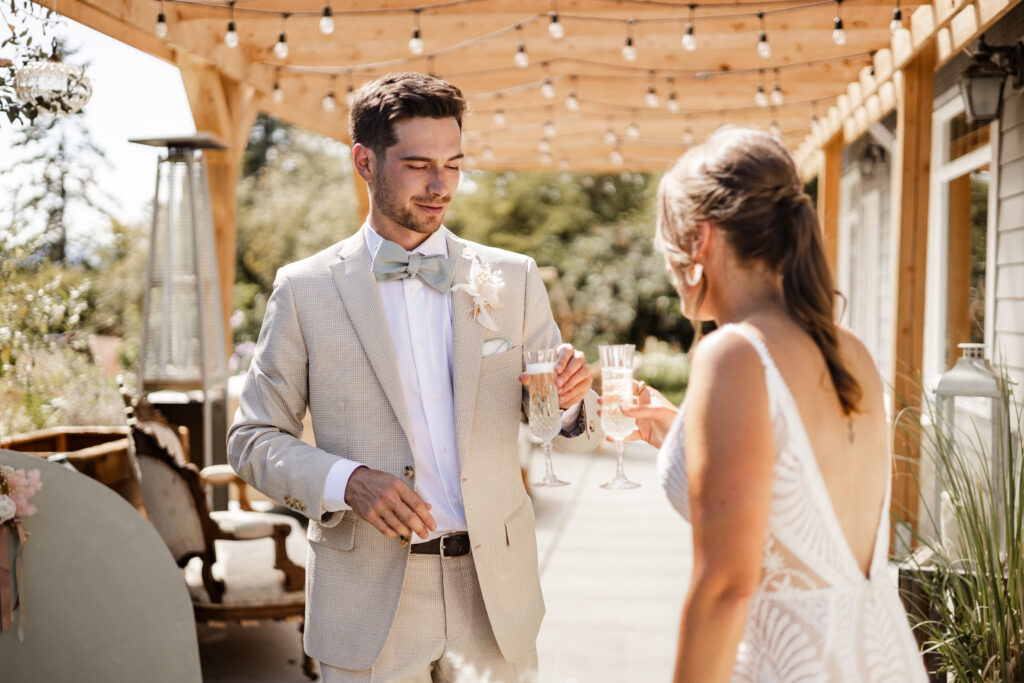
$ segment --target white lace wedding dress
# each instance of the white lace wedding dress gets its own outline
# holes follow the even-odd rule
[[[754,346],[762,360],[774,428],[776,461],[773,475],[770,517],[762,559],[762,581],[751,602],[732,677],[733,682],[788,683],[799,681],[861,683],[926,681],[926,674],[897,590],[896,571],[887,565],[889,488],[882,508],[868,579],[861,571],[843,535],[794,400],[761,339],[744,327],[728,324],[719,330],[741,333]],[[686,518],[690,518],[682,426],[683,407],[658,456],[662,479],[670,503]]]

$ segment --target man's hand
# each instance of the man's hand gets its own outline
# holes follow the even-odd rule
[[[555,364],[556,383],[558,390],[559,406],[564,410],[573,406],[581,401],[592,386],[593,380],[591,371],[583,353],[574,349],[571,344],[565,343],[557,347],[557,356]],[[520,375],[520,380],[523,385],[529,385],[529,376],[526,372]]]
[[[436,523],[429,511],[430,507],[404,482],[391,474],[366,467],[360,467],[351,474],[345,493],[345,502],[361,517],[389,537],[400,535],[411,538],[413,532],[425,539],[431,531],[436,530]]]

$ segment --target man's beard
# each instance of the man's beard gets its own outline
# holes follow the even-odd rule
[[[383,215],[400,226],[414,232],[421,234],[432,234],[440,227],[444,214],[419,218],[408,208],[401,205],[390,191],[390,186],[386,181],[375,187],[374,202]],[[422,203],[433,205],[438,200],[426,200]],[[445,199],[443,203],[447,205],[449,199]]]

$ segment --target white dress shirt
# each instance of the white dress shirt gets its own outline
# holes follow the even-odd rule
[[[452,326],[451,295],[439,293],[415,277],[377,283],[396,358],[410,424],[417,493],[430,507],[437,528],[424,540],[415,535],[412,542],[422,542],[448,533],[467,530],[461,490],[455,426],[455,414],[452,367],[454,350]],[[331,512],[351,509],[345,502],[345,493],[350,476],[362,463],[342,458],[333,465],[326,478],[324,490],[324,509]],[[448,256],[446,228],[442,226],[410,253]],[[384,240],[367,222],[362,229],[371,258],[375,256]],[[563,422],[573,423],[579,413],[577,407],[564,415]]]

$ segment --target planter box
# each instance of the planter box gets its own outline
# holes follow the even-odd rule
[[[128,428],[124,426],[82,426],[78,427],[55,427],[0,439],[0,448],[16,451],[45,458],[57,454],[65,454],[69,463],[78,471],[110,487],[137,508],[142,510],[142,499],[131,470],[128,455]]]

